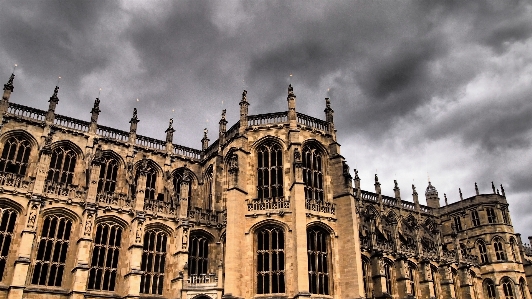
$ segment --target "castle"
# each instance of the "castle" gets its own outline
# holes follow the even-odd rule
[[[59,99],[57,86],[50,98],[48,112],[10,102],[14,79],[11,74],[0,102],[0,298],[18,299],[23,298],[173,298],[188,299],[255,298],[346,298],[531,299],[532,271],[532,251],[513,230],[503,187],[493,186],[490,194],[477,193],[457,202],[441,206],[438,191],[430,182],[425,192],[426,206],[420,205],[416,188],[412,186],[413,202],[403,201],[396,181],[393,196],[383,196],[377,174],[374,179],[375,191],[361,190],[357,170],[352,173],[340,152],[330,100],[326,98],[325,121],[296,112],[296,96],[291,85],[287,90],[288,111],[248,116],[249,101],[245,90],[240,101],[240,119],[228,129],[224,111],[220,117],[218,139],[211,144],[205,132],[200,150],[174,144],[172,120],[166,130],[166,141],[137,135],[138,116],[134,110],[129,132],[98,125],[99,99],[95,100],[89,122],[55,114]]]

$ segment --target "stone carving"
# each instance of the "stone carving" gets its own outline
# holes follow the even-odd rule
[[[87,216],[86,222],[85,224],[84,235],[86,236],[90,236],[92,231],[93,221],[93,217],[92,213],[89,213]]]
[[[135,235],[135,241],[136,243],[140,243],[142,239],[142,231],[143,229],[142,224],[144,223],[140,222],[137,225],[137,229]]]
[[[188,241],[188,230],[190,229],[186,228],[183,228],[182,243],[182,249],[187,249]]]
[[[33,229],[35,226],[35,224],[38,212],[39,207],[37,204],[33,204],[29,213],[27,226],[28,228]]]

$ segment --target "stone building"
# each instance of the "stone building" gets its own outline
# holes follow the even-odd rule
[[[427,206],[420,205],[416,189],[412,185],[414,202],[403,201],[397,183],[392,196],[382,195],[379,180],[375,175],[375,192],[361,190],[357,170],[352,176],[337,142],[330,100],[326,98],[325,121],[296,112],[296,95],[289,85],[286,112],[249,115],[247,93],[243,92],[240,104],[240,119],[228,129],[224,111],[220,119],[217,140],[210,144],[205,131],[200,150],[173,144],[172,119],[166,131],[166,141],[136,135],[139,120],[135,109],[128,132],[98,125],[99,99],[95,101],[89,122],[55,114],[59,99],[57,86],[50,98],[48,112],[10,102],[14,74],[5,85],[0,108],[0,298],[180,298],[184,299],[257,298],[475,298],[531,298],[529,286],[532,282],[532,251],[513,230],[503,187],[483,195],[478,191],[472,196],[441,207],[438,191],[429,183],[425,193]]]

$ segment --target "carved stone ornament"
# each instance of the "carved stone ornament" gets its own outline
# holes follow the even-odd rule
[[[35,227],[35,224],[38,213],[39,205],[37,204],[33,204],[30,210],[28,218],[27,227],[27,228],[32,229]]]
[[[187,249],[188,243],[188,233],[189,229],[187,228],[183,228],[182,243],[182,249]]]
[[[135,242],[137,243],[141,243],[142,237],[143,226],[143,222],[138,222],[137,227],[137,229],[135,235]]]
[[[87,218],[85,224],[84,232],[84,236],[90,236],[92,232],[93,222],[93,214],[91,213],[90,212],[87,216]]]

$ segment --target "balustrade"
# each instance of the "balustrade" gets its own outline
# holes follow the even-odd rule
[[[105,193],[98,193],[97,196],[97,201],[99,204],[111,206],[117,206],[123,208],[131,208],[132,206],[131,200],[128,198],[126,194],[122,193],[115,193],[107,192]]]
[[[38,121],[44,121],[46,116],[46,111],[33,108],[18,104],[14,103],[9,103],[9,107],[8,108],[7,113],[15,116],[27,119],[30,119]]]
[[[108,127],[104,126],[98,125],[96,134],[104,138],[114,139],[115,140],[124,142],[128,141],[129,135],[127,132]]]
[[[213,287],[217,285],[218,279],[214,273],[212,273],[208,274],[190,275],[186,281],[187,286],[190,287],[200,287],[213,286]]]
[[[44,193],[51,195],[62,196],[67,197],[70,199],[84,199],[86,196],[86,190],[83,188],[75,185],[63,183],[59,183],[50,181],[45,181],[44,189]]]
[[[146,147],[157,150],[163,150],[167,147],[165,141],[159,140],[152,138],[144,136],[138,135],[136,139],[136,144],[140,146]]]
[[[279,197],[275,198],[272,198],[254,199],[250,201],[248,199],[247,202],[248,211],[253,211],[274,210],[281,209],[285,208],[286,209],[290,208],[290,203],[288,199],[284,197]]]
[[[180,155],[182,156],[191,158],[196,160],[200,160],[201,158],[201,154],[202,154],[201,150],[198,150],[191,148],[175,144],[174,145],[174,154]]]
[[[297,120],[298,124],[299,124],[309,127],[323,131],[328,131],[328,124],[327,122],[301,113],[297,113]]]
[[[306,200],[305,204],[305,208],[308,210],[324,213],[330,214],[334,215],[336,206],[334,203],[318,201],[314,200]]]
[[[4,172],[0,173],[0,186],[9,187],[11,187],[23,189],[28,189],[30,182],[29,180],[25,180],[24,176],[12,173],[2,173]]]
[[[79,120],[69,117],[56,114],[54,119],[54,123],[55,125],[75,130],[83,132],[88,132],[88,131],[90,124],[89,122]]]
[[[288,120],[288,116],[287,112],[280,112],[276,113],[272,113],[256,115],[248,115],[247,119],[248,123],[248,126],[258,126],[270,124],[279,124],[286,123]]]
[[[162,200],[145,198],[144,201],[144,207],[143,209],[147,212],[151,212],[155,214],[175,215],[177,211],[176,207],[175,207],[169,202]]]
[[[199,223],[212,224],[217,224],[222,222],[219,222],[218,212],[213,211],[195,207],[195,208],[190,209],[188,212],[188,217],[190,221],[194,221]]]

